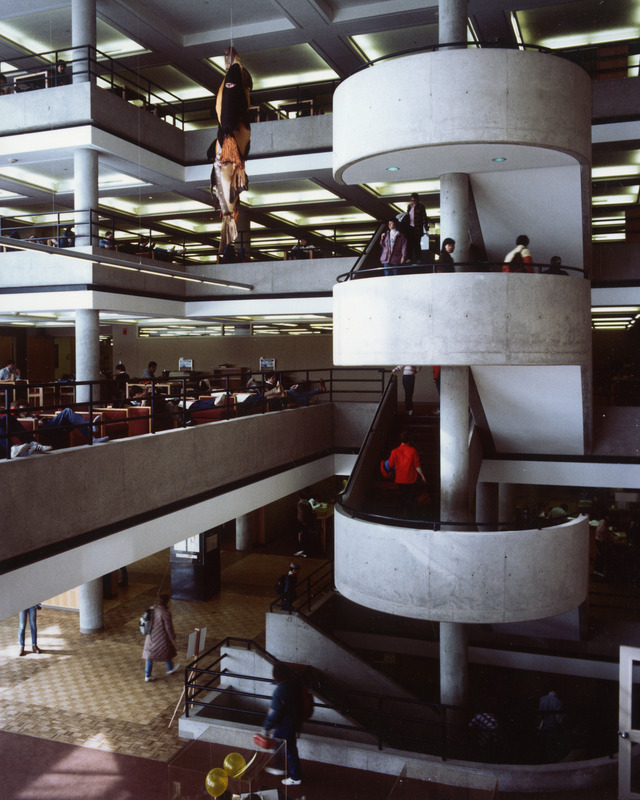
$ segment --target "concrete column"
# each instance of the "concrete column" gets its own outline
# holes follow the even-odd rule
[[[441,519],[445,521],[465,522],[469,521],[469,451],[468,445],[469,429],[469,367],[442,366],[441,370],[440,393],[440,425]],[[456,525],[455,530],[461,529]]]
[[[469,262],[469,179],[467,173],[448,173],[440,176],[440,230],[441,242],[445,238],[453,238],[456,243],[453,257],[456,262]],[[457,266],[455,271],[465,271],[464,267]]]
[[[439,626],[440,632],[440,701],[444,704],[465,707],[467,702],[468,678],[467,635],[467,629],[465,624],[458,623],[440,622]]]
[[[88,246],[96,241],[98,230],[92,231],[91,211],[97,211],[99,202],[98,182],[99,172],[99,162],[98,151],[90,148],[79,148],[74,151],[74,204],[76,211],[76,246]]]
[[[499,519],[499,484],[494,482],[478,482],[476,486],[476,521],[478,525],[478,530],[493,530],[497,529],[496,523]],[[486,527],[481,525],[481,523],[489,523]]]
[[[80,632],[84,634],[88,634],[100,632],[104,628],[103,617],[103,578],[99,578],[79,586],[79,614]]]
[[[439,0],[439,43],[458,42],[466,42],[467,38],[467,18],[468,14],[467,10],[468,0]]]
[[[96,38],[96,0],[72,0],[71,4],[72,12],[72,48],[80,48],[73,51],[73,61],[72,70],[74,83],[91,81],[91,68],[92,62],[95,58]],[[90,53],[90,59],[86,58]]]
[[[253,538],[253,531],[254,521],[251,512],[236,518],[236,549],[239,551],[245,551],[251,549]]]
[[[100,379],[99,323],[99,311],[91,309],[79,309],[75,313],[76,353],[76,381],[96,381]],[[89,402],[90,397],[95,401],[99,399],[98,387],[78,386],[76,394],[77,402],[85,403]]]
[[[501,483],[499,486],[499,520],[505,524],[501,526],[503,530],[507,530],[512,526],[509,524],[515,521],[515,486],[512,484]]]
[[[440,516],[444,522],[442,530],[447,530],[446,521],[469,522],[468,504],[469,500],[469,367],[442,366],[441,370],[440,393],[440,447],[441,493]],[[442,703],[461,706],[466,704],[468,680],[467,633],[464,623],[444,623],[440,622],[440,691]],[[450,526],[455,530],[461,530],[458,526]]]

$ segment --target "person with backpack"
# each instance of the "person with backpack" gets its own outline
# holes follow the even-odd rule
[[[276,662],[273,667],[273,679],[277,684],[272,696],[269,711],[263,724],[263,734],[266,739],[274,738],[286,741],[287,757],[289,776],[283,779],[282,783],[287,786],[300,785],[302,781],[301,766],[297,746],[297,737],[302,727],[304,719],[301,685],[282,662]]]
[[[529,238],[525,235],[519,235],[516,240],[516,245],[505,257],[502,269],[503,272],[525,272],[534,273],[533,259],[529,250],[527,249],[529,244]]]
[[[175,645],[175,634],[168,605],[170,598],[168,594],[160,594],[156,604],[153,608],[153,612],[150,633],[146,636],[142,656],[145,661],[145,683],[157,680],[152,674],[153,662],[165,660],[167,676],[173,674],[180,668],[179,664],[173,664],[173,659],[177,653]]]

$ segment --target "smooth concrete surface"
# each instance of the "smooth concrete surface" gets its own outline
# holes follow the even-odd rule
[[[77,309],[75,313],[75,337],[76,381],[99,381],[101,376],[100,369],[100,344],[99,340],[100,326],[99,311],[94,309]],[[96,399],[99,394],[93,386],[89,385],[77,386],[76,399],[78,403],[88,403]]]
[[[587,73],[575,64],[549,54],[495,49],[471,49],[421,53],[386,61],[350,76],[338,86],[334,95],[333,132],[334,176],[347,185],[388,180],[387,167],[391,164],[406,168],[408,176],[429,178],[452,172],[471,173],[560,166],[591,159],[591,82]],[[407,74],[414,76],[411,93],[404,92]],[[385,113],[381,115],[379,97],[385,97]],[[496,155],[508,158],[499,164],[491,161]],[[420,164],[420,175],[415,174],[415,163]]]
[[[338,641],[329,638],[326,633],[316,628],[302,616],[277,611],[266,614],[266,649],[281,661],[311,665],[322,674],[327,676],[329,685],[343,691],[356,690],[361,691],[366,686],[365,690],[389,696],[412,699],[413,695],[377,670]]]
[[[497,458],[483,460],[479,477],[480,481],[515,483],[546,486],[569,486],[602,488],[603,486],[634,490],[640,489],[640,463],[629,463],[589,461],[578,460],[574,462],[567,460],[554,461],[553,459],[529,460],[525,458],[504,460]],[[616,460],[621,457],[617,453]]]
[[[471,370],[495,448],[498,453],[533,453],[541,455],[582,455],[588,452],[587,422],[590,418],[590,393],[584,387],[586,367],[576,366],[474,366]]]
[[[7,559],[102,527],[119,523],[211,490],[323,452],[332,447],[332,404],[321,405],[247,417],[107,442],[103,444],[70,448],[43,455],[0,462],[5,501],[12,507],[21,509],[21,524],[3,534],[3,557]],[[24,494],[36,485],[40,495],[49,498],[46,503],[31,503]],[[70,476],[77,476],[70,487]]]
[[[334,360],[337,365],[374,365],[391,363],[457,365],[525,365],[588,364],[591,357],[590,286],[586,280],[562,276],[496,273],[456,273],[389,276],[348,281],[334,285]]]
[[[336,505],[335,524],[335,587],[347,598],[363,606],[409,618],[438,620],[448,622],[489,623],[532,620],[561,614],[579,605],[587,596],[589,543],[588,518],[584,517],[547,529],[503,532],[437,531],[399,528],[348,517]]]

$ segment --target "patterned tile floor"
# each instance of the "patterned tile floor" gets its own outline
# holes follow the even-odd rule
[[[27,625],[27,656],[18,657],[18,616],[0,621],[0,671],[4,677],[0,689],[0,728],[7,731],[115,752],[166,761],[185,743],[179,739],[177,718],[168,726],[182,692],[182,671],[167,677],[162,663],[154,665],[155,683],[143,682],[142,643],[137,621],[144,608],[152,604],[159,584],[167,574],[168,550],[128,566],[129,586],[119,586],[117,596],[104,604],[105,631],[94,635],[79,634],[78,613],[44,608],[38,614],[38,644],[44,653],[32,655]],[[195,627],[207,627],[207,642],[211,644],[229,635],[264,641],[265,614],[273,597],[275,578],[287,568],[290,555],[243,553],[223,549],[221,564],[221,593],[205,603],[172,600],[171,607],[179,655],[176,660],[184,665],[188,637]]]

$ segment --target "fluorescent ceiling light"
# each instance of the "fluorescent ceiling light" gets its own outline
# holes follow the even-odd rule
[[[627,238],[624,232],[620,232],[616,233],[596,234],[592,235],[592,241],[623,241]]]
[[[637,191],[633,193],[613,195],[594,196],[591,203],[595,206],[631,204],[636,202]]]
[[[563,36],[549,37],[540,40],[539,45],[553,49],[561,49],[572,48],[587,45],[613,43],[611,42],[637,39],[640,35],[640,26],[594,31]]]
[[[623,165],[619,166],[596,167],[592,168],[592,178],[597,179],[601,179],[617,177],[632,176],[640,174],[640,165]]]

